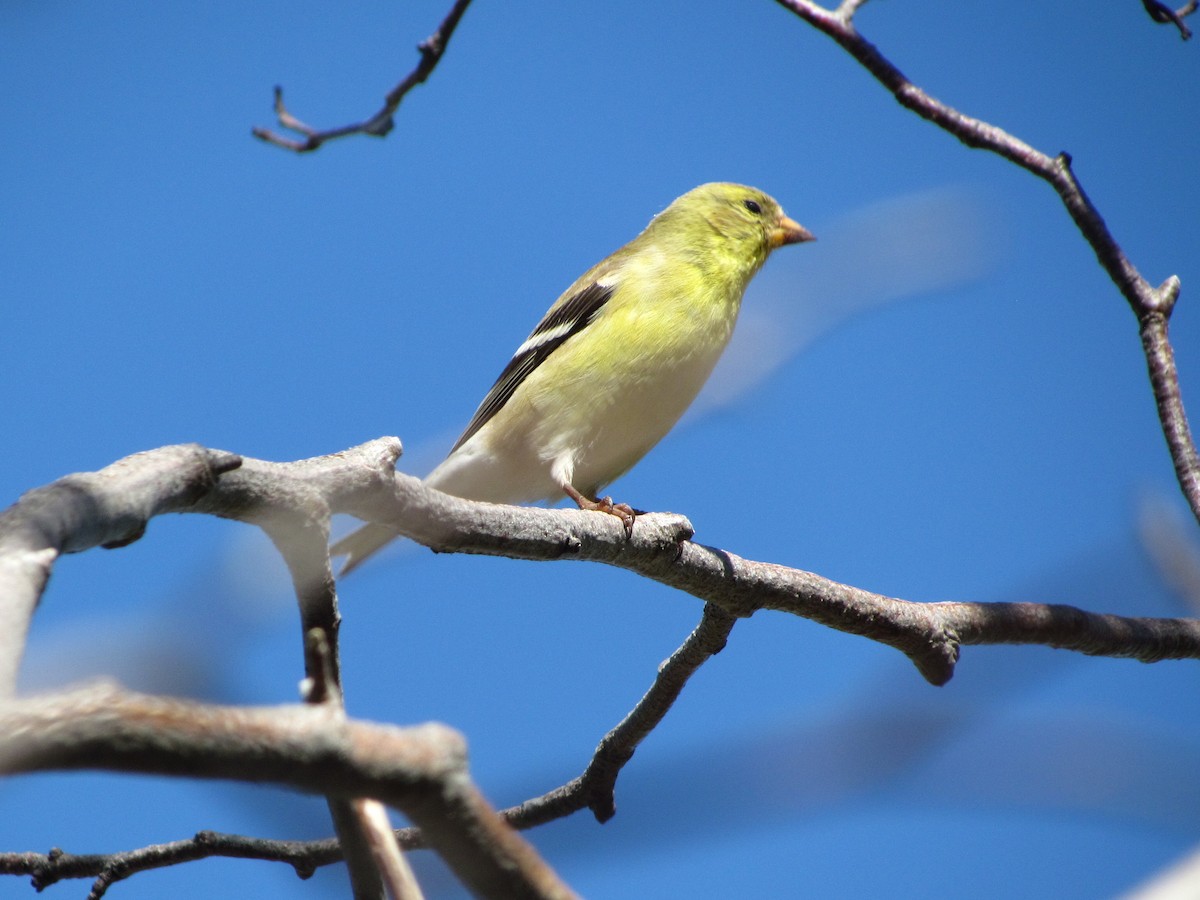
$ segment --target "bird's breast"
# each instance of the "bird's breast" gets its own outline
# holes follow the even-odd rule
[[[542,459],[564,462],[572,473],[572,482],[580,491],[594,493],[629,469],[669,432],[701,390],[731,336],[737,312],[717,307],[698,309],[629,308],[617,311],[606,320],[592,324],[609,332],[595,335],[597,344],[616,351],[575,365],[547,366],[530,395],[535,413],[534,443]]]

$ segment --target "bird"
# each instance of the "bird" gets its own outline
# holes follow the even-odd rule
[[[444,461],[423,480],[427,486],[466,499],[508,504],[571,499],[578,507],[617,516],[630,537],[637,511],[599,492],[629,470],[668,433],[699,393],[733,333],[745,289],[771,253],[782,246],[815,240],[813,233],[786,215],[777,200],[752,186],[721,182],[704,184],[685,193],[656,215],[638,236],[589,269],[561,294],[508,362]],[[387,526],[368,523],[331,547],[332,556],[345,556],[344,575],[399,535]]]

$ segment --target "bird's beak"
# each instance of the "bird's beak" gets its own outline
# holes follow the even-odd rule
[[[816,239],[814,235],[800,224],[783,215],[769,233],[769,244],[772,250],[784,245],[813,241]]]

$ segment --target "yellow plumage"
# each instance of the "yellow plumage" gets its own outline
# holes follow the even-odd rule
[[[628,506],[593,500],[601,489],[633,466],[670,430],[698,393],[731,337],[745,288],[774,248],[813,239],[810,233],[785,215],[777,202],[759,190],[737,184],[715,183],[701,186],[680,197],[654,219],[638,237],[583,274],[561,295],[511,360],[451,453],[425,480],[429,486],[467,499],[512,503],[570,497],[582,507],[613,513],[631,529],[634,515]],[[344,570],[348,571],[397,535],[385,526],[367,525],[340,541],[331,552],[349,555]]]

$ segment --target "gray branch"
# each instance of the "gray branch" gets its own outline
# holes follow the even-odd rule
[[[289,563],[305,623],[320,633],[337,634],[336,596],[325,543],[330,515],[343,512],[390,527],[436,550],[540,560],[586,560],[619,566],[702,599],[708,604],[702,624],[665,666],[645,698],[601,744],[583,777],[507,812],[507,818],[524,827],[589,806],[600,819],[611,814],[615,777],[643,737],[661,721],[691,673],[722,646],[735,620],[765,608],[784,611],[896,647],[910,657],[927,680],[940,685],[951,677],[962,645],[1009,643],[1043,644],[1093,654],[1142,659],[1200,658],[1200,622],[1184,619],[1127,618],[1049,604],[917,603],[868,592],[797,569],[744,559],[731,552],[694,543],[689,520],[674,514],[640,515],[630,538],[616,519],[579,510],[512,507],[462,500],[426,487],[420,480],[394,471],[401,447],[396,438],[382,438],[337,454],[289,463],[267,462],[194,446],[168,447],[128,457],[98,472],[72,475],[27,494],[0,516],[0,634],[24,636],[55,559],[62,553],[129,543],[144,534],[151,517],[167,512],[206,513],[257,524],[269,533]],[[369,727],[344,721],[339,704],[322,703],[304,711],[220,710],[119,694],[111,690],[0,705],[0,767],[7,771],[78,767],[271,781],[341,799],[367,795],[399,806],[424,830],[420,838],[442,853],[465,881],[496,886],[500,868],[530,889],[550,870],[494,815],[467,781],[460,752],[441,734],[438,745],[448,758],[422,760],[461,784],[452,807],[432,801],[429,782],[401,797],[395,779],[410,786],[416,776],[377,772],[372,741],[388,742]],[[336,691],[336,654],[309,655],[306,667],[319,695]],[[4,857],[4,870],[39,871],[54,878],[56,859],[24,860]],[[205,840],[175,848],[180,859],[204,854]],[[140,861],[148,867],[172,854],[146,850]],[[17,664],[9,660],[4,690],[12,694]],[[562,885],[554,885],[529,896],[552,896]]]
[[[464,739],[448,727],[434,723],[406,729],[346,720],[339,707],[328,704],[264,708],[224,707],[146,696],[102,684],[78,690],[0,703],[0,771],[12,773],[57,770],[91,769],[266,783],[347,800],[370,796],[397,808],[420,826],[429,843],[478,896],[493,898],[570,898],[575,896],[515,831],[495,813],[468,777]]]
[[[152,515],[165,511],[201,512],[258,524],[278,534],[282,519],[318,522],[334,513],[349,513],[366,521],[382,523],[436,551],[486,554],[533,560],[585,560],[618,566],[689,593],[739,618],[763,609],[780,610],[896,647],[907,655],[930,682],[941,685],[951,677],[962,646],[978,644],[1039,644],[1094,654],[1150,661],[1200,657],[1200,623],[1191,619],[1122,617],[1046,603],[911,602],[839,583],[807,571],[746,559],[729,551],[692,542],[693,526],[681,515],[657,513],[640,516],[630,539],[615,519],[579,510],[504,506],[463,500],[426,487],[420,480],[393,470],[401,448],[396,438],[382,438],[336,454],[287,464],[244,458],[214,481],[211,467],[204,468],[206,491],[195,489],[195,460],[236,460],[231,454],[191,447],[162,449],[126,458],[95,474],[71,476],[28,494],[0,517],[0,563],[5,597],[14,592],[34,600],[0,606],[4,630],[24,632],[48,570],[12,564],[31,557],[51,561],[58,553],[139,535]],[[327,557],[310,542],[312,578],[326,588]],[[61,523],[57,530],[39,527],[46,521]],[[176,481],[163,474],[178,465]],[[312,525],[322,535],[327,525]]]
[[[218,477],[242,464],[239,456],[194,445],[165,447],[128,457],[98,472],[69,475],[48,486],[29,491],[0,517],[0,700],[13,695],[30,623],[58,555],[100,547],[115,548],[139,539],[152,516],[187,509],[216,483]]]

